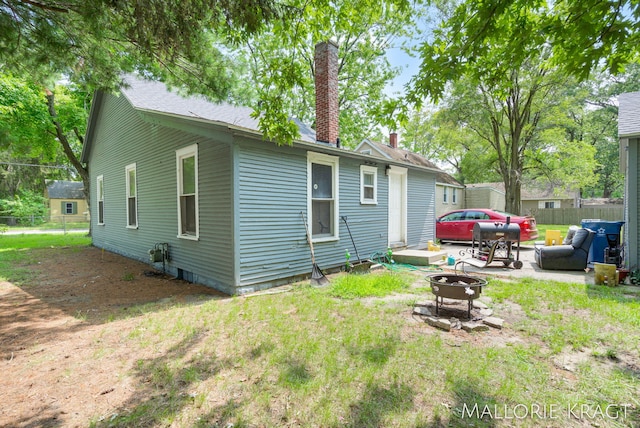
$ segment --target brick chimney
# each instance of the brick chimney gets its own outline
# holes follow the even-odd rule
[[[391,132],[389,138],[389,146],[395,149],[398,147],[397,140],[397,133],[393,132]]]
[[[316,103],[316,140],[319,142],[329,143],[335,146],[338,145],[339,128],[338,85],[338,46],[332,41],[318,43],[315,47],[315,81]]]

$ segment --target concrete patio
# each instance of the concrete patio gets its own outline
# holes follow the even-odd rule
[[[556,281],[591,284],[595,283],[593,270],[586,272],[581,270],[577,271],[545,270],[539,268],[535,262],[534,255],[534,247],[532,246],[520,246],[519,260],[523,263],[522,269],[515,269],[511,267],[505,267],[499,262],[495,262],[484,268],[479,268],[472,266],[466,265],[464,270],[468,273],[499,278],[522,278],[529,277],[537,279],[546,279]],[[454,244],[446,243],[441,245],[441,251],[447,254],[455,257],[456,261],[461,259],[470,257],[470,254],[461,255],[461,251],[469,251],[472,246],[468,243],[458,243]],[[447,271],[454,271],[454,266],[449,266],[445,263],[440,266]],[[461,265],[458,265],[458,272],[461,272]],[[516,254],[514,250],[514,258]]]

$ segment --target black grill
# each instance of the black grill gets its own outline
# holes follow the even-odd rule
[[[508,217],[506,223],[496,222],[479,222],[474,225],[473,229],[471,253],[472,257],[487,262],[485,266],[494,262],[500,262],[506,267],[513,265],[514,268],[519,269],[524,265],[519,259],[520,241],[520,235],[521,231],[519,225],[510,223],[510,218]]]
[[[474,225],[473,232],[473,240],[478,242],[487,241],[495,241],[503,238],[506,241],[520,241],[520,229],[519,225],[510,223],[497,223],[479,222]]]

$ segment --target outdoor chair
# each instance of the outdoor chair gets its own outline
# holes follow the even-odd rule
[[[575,232],[570,244],[550,246],[543,246],[539,245],[535,246],[535,259],[536,263],[540,268],[548,270],[581,270],[586,269],[589,249],[596,233],[589,229],[580,229]]]

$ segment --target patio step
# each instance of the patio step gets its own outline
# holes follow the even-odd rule
[[[407,250],[393,251],[393,259],[398,263],[403,263],[418,266],[424,266],[436,264],[441,264],[446,258],[448,253],[444,251],[410,250],[406,249]]]

